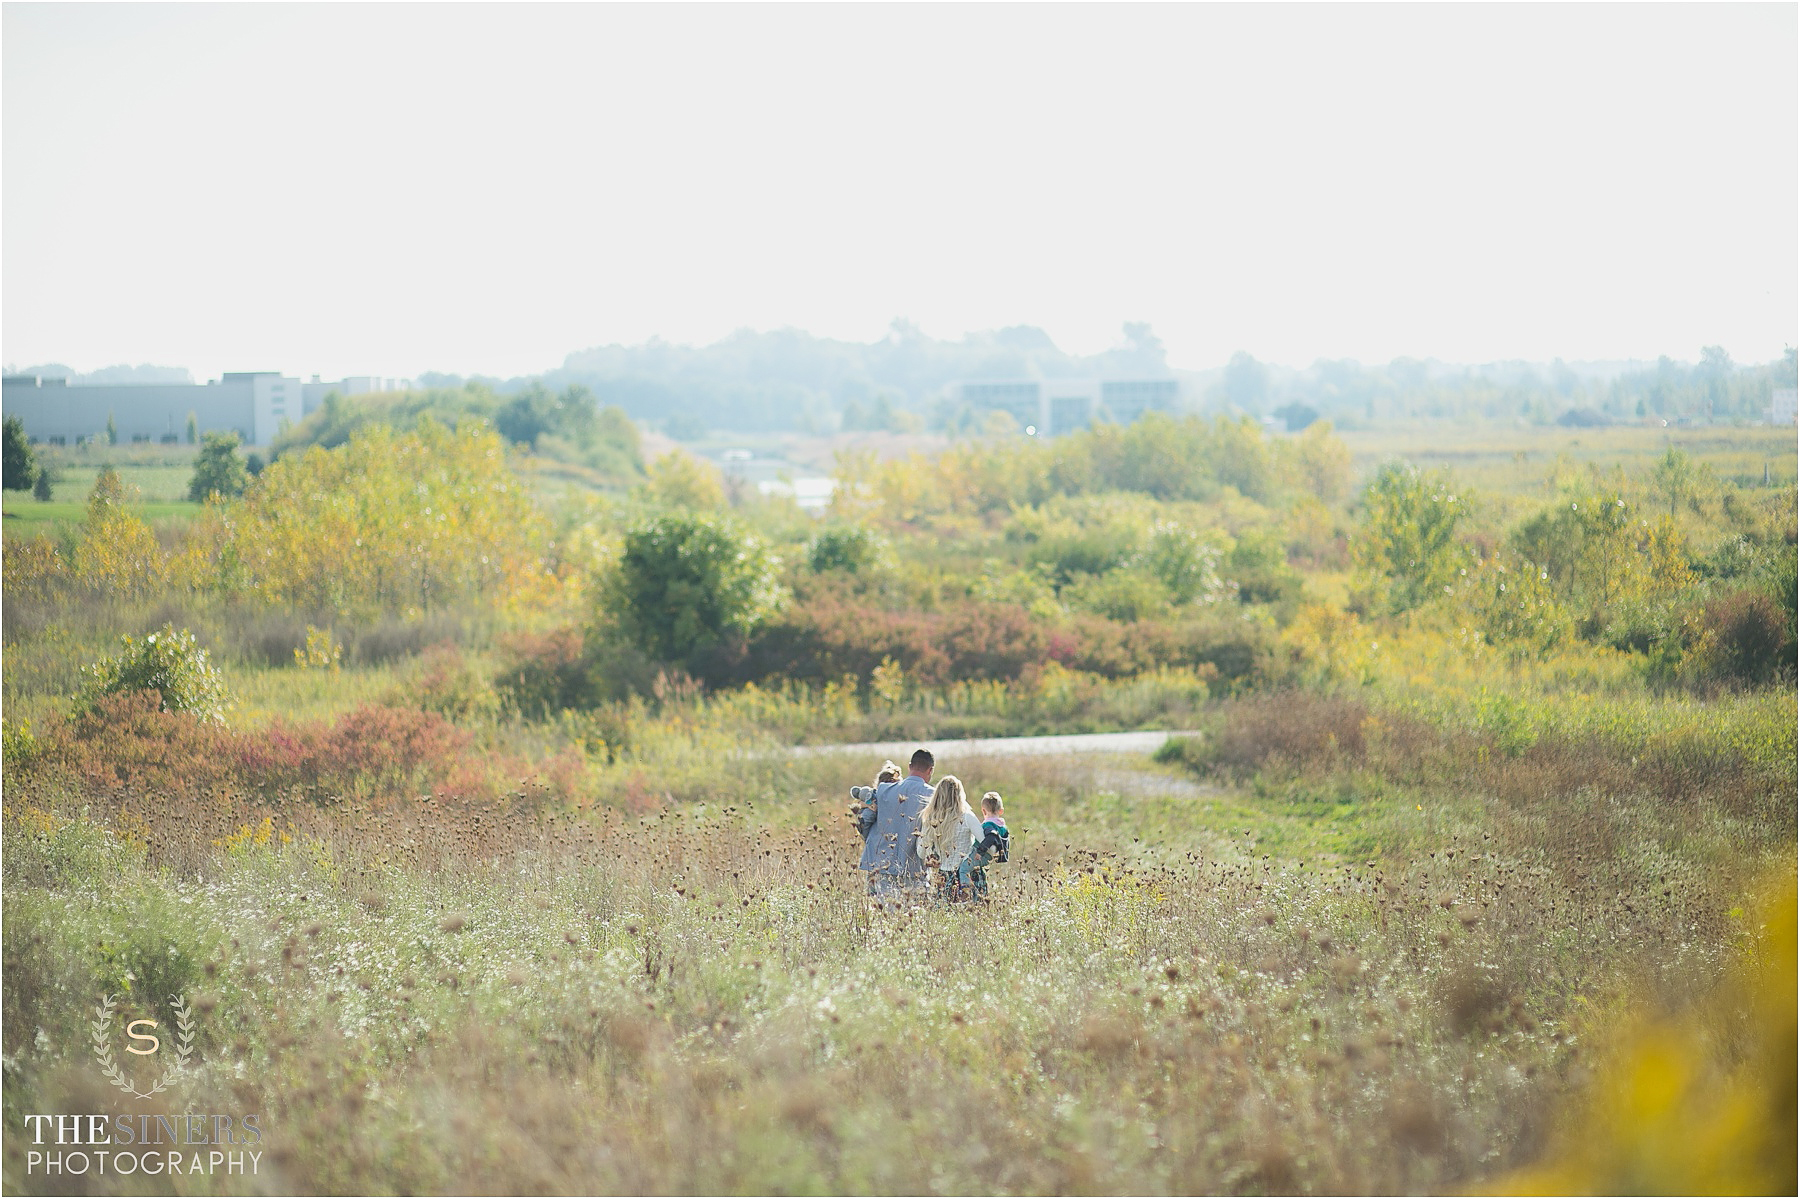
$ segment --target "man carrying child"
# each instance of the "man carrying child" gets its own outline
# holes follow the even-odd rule
[[[869,892],[874,895],[891,895],[904,888],[916,888],[924,883],[924,866],[916,850],[921,814],[932,795],[931,777],[935,764],[934,756],[922,747],[911,756],[908,776],[895,782],[881,782],[875,787],[868,806],[874,810],[859,868],[869,873]]]

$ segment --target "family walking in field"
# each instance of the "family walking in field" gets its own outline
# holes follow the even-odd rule
[[[938,894],[952,904],[986,900],[988,892],[987,864],[1007,861],[1009,838],[1002,797],[992,790],[982,796],[980,817],[971,809],[962,781],[948,774],[933,787],[934,755],[921,748],[912,755],[905,777],[892,761],[885,763],[873,786],[850,789],[856,804],[851,811],[865,842],[859,868],[868,873],[870,894],[894,899],[907,894]]]

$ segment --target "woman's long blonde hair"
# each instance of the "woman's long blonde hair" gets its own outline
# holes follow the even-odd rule
[[[920,857],[927,858],[934,853],[941,859],[954,849],[953,833],[963,813],[973,814],[967,802],[964,786],[955,775],[946,775],[937,784],[929,804],[921,816]]]

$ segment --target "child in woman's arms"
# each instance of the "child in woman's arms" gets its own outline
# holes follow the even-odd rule
[[[975,848],[982,856],[984,865],[990,861],[1007,862],[1009,836],[1002,799],[998,792],[990,791],[983,795],[981,802],[983,838]]]
[[[1008,858],[1009,838],[1002,798],[998,792],[988,791],[981,798],[982,838],[973,849],[971,877],[976,898],[985,898],[989,889],[984,867],[991,862],[1006,862]]]

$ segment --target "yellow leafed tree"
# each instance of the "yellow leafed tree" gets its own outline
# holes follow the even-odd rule
[[[126,507],[136,499],[136,489],[127,487],[111,467],[102,470],[89,497],[85,525],[73,555],[73,575],[78,583],[124,599],[148,595],[160,586],[167,575],[167,562],[150,527]]]
[[[238,504],[211,504],[201,521],[207,585],[249,592],[266,601],[351,612],[372,610],[419,612],[466,600],[501,597],[511,605],[544,601],[558,584],[549,557],[552,549],[550,525],[506,465],[502,438],[478,423],[451,430],[426,419],[413,431],[398,434],[385,426],[368,426],[344,445],[280,459],[266,468]]]
[[[1695,577],[1688,563],[1688,555],[1685,537],[1672,519],[1665,516],[1657,519],[1644,536],[1645,574],[1649,590],[1660,595],[1678,595],[1694,584]]]

